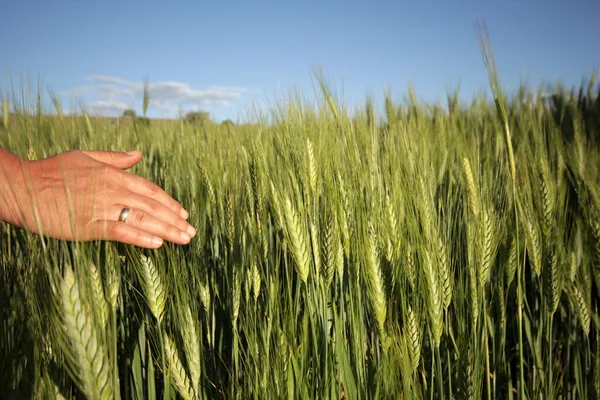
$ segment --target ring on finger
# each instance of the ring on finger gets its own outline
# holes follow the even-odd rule
[[[124,207],[121,211],[119,215],[118,221],[123,222],[125,223],[128,216],[131,211],[131,209],[126,207]]]

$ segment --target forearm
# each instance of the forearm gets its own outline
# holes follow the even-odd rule
[[[24,168],[28,162],[22,159],[10,152],[0,148],[0,220],[14,225],[21,226],[23,225],[22,211],[21,207],[24,196],[27,192],[24,176]]]

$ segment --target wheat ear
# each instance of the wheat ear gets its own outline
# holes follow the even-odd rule
[[[61,286],[61,292],[64,322],[69,340],[72,346],[79,370],[82,388],[87,397],[91,399],[113,399],[112,380],[110,376],[109,362],[102,344],[99,339],[89,315],[89,306],[83,303],[78,283],[73,272],[70,267],[66,267],[64,276]]]
[[[175,343],[165,334],[164,337],[164,341],[165,351],[168,362],[170,372],[178,392],[186,400],[192,400],[196,398],[194,389],[192,388],[186,371],[179,357]]]
[[[162,322],[165,305],[165,292],[158,272],[151,259],[143,255],[140,256],[142,266],[142,270],[144,282],[143,286],[148,304],[151,311],[154,316],[160,324]]]

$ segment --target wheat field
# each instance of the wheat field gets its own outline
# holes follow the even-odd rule
[[[513,95],[502,92],[490,51],[482,47],[494,99],[480,96],[466,103],[457,92],[448,95],[447,104],[422,104],[410,87],[405,102],[395,102],[387,91],[383,120],[370,99],[362,110],[347,110],[323,78],[313,100],[291,95],[248,124],[224,127],[214,123],[196,124],[182,121],[142,124],[128,121],[68,116],[41,112],[8,114],[10,96],[4,96],[0,146],[25,158],[37,159],[71,149],[143,150],[144,158],[132,171],[160,185],[190,212],[190,222],[199,232],[188,246],[166,244],[159,250],[146,250],[110,242],[71,243],[42,238],[5,224],[0,224],[0,390],[6,398],[173,399],[263,399],[270,398],[405,399],[600,399],[599,301],[600,273],[600,88],[593,77],[579,89],[569,90],[557,85],[549,98],[524,86]]]

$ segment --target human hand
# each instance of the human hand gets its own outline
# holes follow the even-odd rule
[[[160,248],[164,240],[186,245],[197,232],[186,220],[189,213],[157,185],[143,178],[125,171],[139,162],[143,155],[138,151],[131,152],[87,151],[73,150],[37,161],[21,161],[18,167],[13,166],[12,171],[16,173],[10,178],[10,188],[1,188],[5,193],[12,190],[12,196],[5,196],[1,218],[12,224],[46,236],[69,241],[74,240],[84,241],[99,240],[117,241],[146,248]],[[132,209],[125,222],[118,221],[121,210],[125,207]]]

